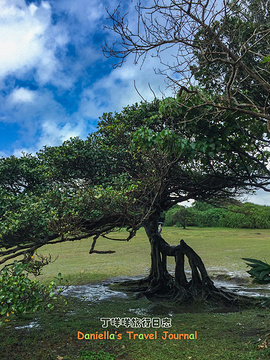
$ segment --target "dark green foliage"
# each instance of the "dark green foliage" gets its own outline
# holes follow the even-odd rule
[[[221,218],[219,222],[220,226],[236,228],[266,229],[270,228],[270,206],[263,206],[250,203],[245,203],[238,206],[236,205],[232,205],[228,206],[228,210],[225,214],[223,218]]]
[[[0,316],[10,316],[10,314],[18,315],[27,312],[34,312],[41,309],[53,309],[55,300],[57,299],[56,284],[52,281],[50,285],[46,286],[35,280],[31,280],[29,277],[29,264],[22,264],[15,261],[13,265],[3,268],[0,273]]]
[[[181,207],[174,215],[173,213],[172,220],[172,221],[176,223],[177,226],[180,226],[184,228],[185,229],[187,224],[188,218],[188,212],[186,208],[185,207]]]
[[[218,208],[211,208],[209,209],[204,211],[200,211],[196,209],[194,209],[190,210],[191,218],[191,222],[195,225],[193,226],[204,227],[216,227],[220,226],[220,221],[225,214],[226,210]]]
[[[243,258],[243,260],[248,261],[247,265],[252,268],[250,269],[252,270],[247,271],[251,276],[253,278],[253,282],[255,282],[261,284],[266,284],[270,283],[270,265],[262,261],[254,259],[247,258]]]
[[[267,144],[267,125],[254,128],[254,121],[247,116],[237,117],[229,113],[214,119],[211,114],[204,113],[199,96],[186,100],[184,105],[179,97],[128,106],[119,113],[103,115],[97,132],[89,136],[87,140],[71,139],[56,147],[46,147],[35,156],[27,155],[19,159],[12,157],[0,160],[0,244],[1,264],[27,252],[30,254],[46,244],[77,240],[89,237],[96,237],[90,250],[92,253],[97,238],[117,229],[127,228],[129,240],[153,213],[160,214],[178,203],[191,199],[202,201],[215,197],[225,199],[242,191],[247,191],[252,187],[266,187],[269,183],[269,171],[267,167],[270,156],[270,152],[264,149]],[[174,221],[184,227],[191,223],[196,224],[193,215],[190,219],[189,210],[182,209],[175,217]],[[199,226],[209,226],[217,221],[218,213],[210,209],[206,216],[200,212]],[[196,120],[200,115],[200,121]]]
[[[165,213],[165,217],[164,226],[171,226],[176,225],[176,222],[174,217],[172,216],[178,212],[179,212],[180,208],[182,208],[182,206],[178,205],[174,205],[172,208]]]
[[[11,156],[7,158],[0,158],[0,188],[3,193],[10,193],[14,195],[18,194],[18,193],[34,191],[38,192],[42,187],[46,186],[48,179],[48,168],[41,164],[39,160],[35,157],[30,154],[24,154],[22,157],[18,158]],[[1,193],[1,197],[3,196]]]
[[[196,202],[194,206],[185,209],[186,226],[207,227],[224,227],[235,228],[266,229],[270,228],[270,207],[247,203],[235,205],[229,205],[222,207],[214,206],[208,203],[200,202]],[[180,219],[183,213],[183,208],[178,205],[166,213],[166,218],[165,225],[170,226],[176,225],[178,226],[182,226]]]
[[[172,226],[174,225],[183,227],[183,223],[185,223],[185,226],[208,227],[213,227],[220,226],[219,222],[222,217],[226,212],[226,209],[217,208],[205,203],[199,203],[199,206],[189,207],[183,208],[185,207],[180,206],[174,208],[173,211],[169,210],[166,214],[166,218],[165,223],[166,226]]]

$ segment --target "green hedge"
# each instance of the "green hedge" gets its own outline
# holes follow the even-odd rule
[[[216,207],[206,203],[195,203],[194,206],[187,208],[179,205],[175,206],[166,213],[165,222],[164,226],[171,226],[175,225],[181,227],[191,226],[202,227],[220,227],[243,228],[257,229],[255,228],[270,229],[270,206],[263,206],[250,203],[239,203],[236,205],[229,205],[225,207]]]

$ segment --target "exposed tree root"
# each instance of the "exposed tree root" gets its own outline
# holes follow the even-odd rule
[[[258,303],[258,300],[245,296],[240,296],[232,292],[217,288],[214,283],[210,278],[201,259],[195,251],[182,240],[178,246],[171,246],[158,234],[156,234],[151,243],[152,249],[151,257],[152,261],[151,271],[149,276],[145,278],[136,280],[126,281],[120,284],[126,287],[131,291],[136,292],[138,297],[145,296],[151,300],[155,299],[170,300],[176,303],[195,302],[199,300],[208,303],[216,304],[235,307],[246,304],[245,305]],[[176,264],[174,278],[167,270],[166,256],[174,256]],[[185,258],[187,258],[191,271],[191,280],[188,281],[185,271]]]
[[[169,245],[163,238],[158,230],[158,222],[159,214],[153,214],[151,218],[144,222],[144,227],[151,246],[151,270],[149,275],[145,278],[121,283],[127,289],[137,293],[137,296],[145,296],[150,300],[161,299],[171,301],[179,304],[189,302],[204,302],[209,304],[236,307],[243,304],[244,305],[260,303],[256,299],[245,296],[241,296],[229,291],[217,288],[209,276],[202,260],[198,254],[182,239],[177,247]],[[167,256],[171,256],[175,258],[175,272],[173,277],[167,270]],[[191,272],[191,279],[187,278],[185,264],[187,259]]]
[[[134,292],[138,298],[145,296],[148,299],[152,301],[171,301],[176,304],[181,304],[186,303],[191,304],[199,301],[210,305],[219,307],[238,308],[242,306],[251,306],[260,305],[262,301],[251,297],[239,295],[230,291],[217,288],[211,280],[211,285],[207,284],[195,287],[192,285],[192,281],[187,282],[185,287],[176,285],[176,281],[172,282],[169,286],[165,288],[160,283],[154,286],[151,286],[151,281],[149,281],[149,277],[143,279],[126,281],[119,284],[122,290]]]

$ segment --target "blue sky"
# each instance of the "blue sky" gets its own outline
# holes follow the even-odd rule
[[[48,0],[44,1],[10,0],[0,0],[0,156],[20,155],[22,151],[33,153],[45,145],[56,145],[72,136],[86,137],[89,132],[95,131],[98,117],[109,111],[119,111],[124,106],[141,100],[134,87],[134,79],[138,89],[145,99],[151,100],[153,96],[148,86],[148,81],[155,90],[165,87],[163,79],[155,75],[153,69],[155,61],[150,59],[142,70],[133,64],[133,59],[129,59],[123,67],[114,69],[113,64],[116,60],[105,58],[102,52],[102,46],[105,40],[111,43],[114,41],[114,34],[104,29],[104,25],[108,25],[106,7],[113,9],[117,4],[117,0]],[[125,7],[133,7],[134,3],[126,0]]]
[[[115,42],[114,34],[103,28],[108,24],[106,8],[113,9],[117,6],[119,0],[47,0],[43,1],[17,0],[0,0],[0,156],[21,155],[22,152],[34,153],[45,145],[57,145],[75,135],[85,139],[88,133],[95,131],[98,119],[104,112],[119,111],[124,106],[141,100],[134,87],[135,80],[137,89],[146,100],[153,100],[153,95],[147,83],[149,83],[157,96],[162,96],[160,90],[166,94],[166,86],[162,77],[155,75],[153,68],[158,67],[157,59],[148,57],[142,68],[133,64],[133,59],[129,58],[122,67],[113,68],[116,59],[106,59],[102,52],[102,46],[106,40],[110,43]],[[265,193],[259,193],[252,201],[266,204],[270,203]],[[126,11],[133,11],[134,1],[123,1]],[[136,26],[136,14],[130,18],[130,26]]]

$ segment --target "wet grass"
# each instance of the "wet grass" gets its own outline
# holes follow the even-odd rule
[[[70,299],[65,307],[60,306],[52,312],[46,313],[27,314],[19,318],[13,319],[8,323],[4,323],[0,328],[0,353],[1,360],[90,360],[122,359],[131,360],[171,360],[175,359],[188,360],[257,360],[269,359],[270,349],[265,346],[270,326],[269,309],[251,309],[238,312],[215,313],[207,311],[200,304],[195,307],[189,307],[186,313],[184,308],[166,304],[152,303],[143,298],[139,299],[130,298],[125,300],[117,299],[91,303],[74,299]],[[169,316],[172,326],[168,328],[138,328],[114,327],[110,325],[107,329],[102,328],[100,318],[131,317],[143,318],[144,316],[162,319]],[[78,339],[78,331],[84,334],[104,334],[104,330],[112,334],[122,334],[122,339]],[[171,334],[197,334],[197,339],[162,339],[164,335],[163,331],[167,331]],[[134,339],[132,334],[126,331],[132,331],[139,334],[157,334],[156,339]],[[26,325],[34,320],[38,327],[28,328],[20,328],[20,326]]]
[[[261,308],[243,309],[235,313],[228,309],[221,313],[200,304],[179,306],[175,304],[151,302],[144,298],[137,299],[131,295],[125,299],[116,298],[98,302],[88,302],[69,297],[67,305],[60,304],[51,312],[40,312],[33,314],[26,314],[20,317],[13,317],[7,322],[0,319],[0,360],[117,360],[175,360],[262,360],[270,358],[270,325],[269,308]],[[44,269],[42,281],[47,282],[61,272],[66,280],[74,284],[97,282],[113,277],[147,274],[149,269],[149,245],[143,230],[140,230],[136,238],[127,243],[102,240],[98,243],[98,250],[116,249],[116,253],[109,255],[88,254],[91,244],[90,240],[56,245],[42,249],[43,254],[51,253],[54,257],[59,255],[58,259]],[[178,228],[164,228],[163,235],[168,242],[175,245],[183,238],[202,258],[208,268],[215,274],[233,271],[245,276],[247,268],[241,257],[252,257],[269,261],[269,242],[270,230],[215,229],[211,228],[182,230]],[[85,334],[103,334],[104,330],[100,318],[139,317],[159,318],[170,317],[173,326],[168,329],[150,327],[141,329],[109,326],[106,330],[111,334],[123,334],[121,339],[78,340],[77,336],[79,331]],[[197,340],[162,339],[163,331],[167,330],[173,334],[191,334],[197,332]],[[143,334],[150,334],[157,330],[157,339],[129,339],[127,331]],[[27,327],[30,323],[38,325],[31,328]],[[116,235],[124,237],[123,233]]]

